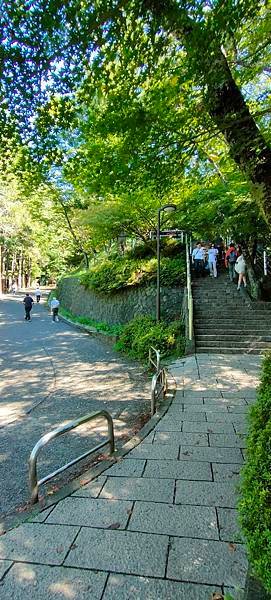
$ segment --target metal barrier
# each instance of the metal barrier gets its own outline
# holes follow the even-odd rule
[[[160,369],[160,352],[153,347],[151,346],[149,350],[149,364],[153,366],[155,366],[154,367],[157,373]],[[156,357],[156,363],[152,358],[152,353],[154,353]]]
[[[151,386],[151,413],[152,417],[155,414],[157,401],[160,395],[166,393],[167,389],[167,380],[166,371],[164,368],[160,368],[160,352],[153,347],[151,347],[149,351],[149,364],[153,366],[156,372],[153,376]],[[156,359],[156,363],[152,358],[152,353],[155,353]]]
[[[50,432],[41,437],[32,450],[29,460],[29,482],[31,497],[30,502],[34,503],[38,501],[38,490],[40,486],[48,481],[71,466],[75,464],[84,458],[102,448],[108,443],[110,444],[110,454],[114,454],[114,436],[113,421],[111,415],[105,410],[93,412],[73,421]],[[107,420],[108,426],[108,437],[105,441],[86,452],[40,480],[37,479],[37,458],[40,450],[52,440],[76,428],[81,425],[99,417],[103,417]]]

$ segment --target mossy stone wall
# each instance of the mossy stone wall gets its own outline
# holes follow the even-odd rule
[[[156,286],[148,286],[129,288],[110,294],[99,294],[80,285],[78,277],[65,277],[59,282],[58,287],[59,297],[62,307],[69,310],[74,314],[81,316],[86,316],[97,321],[102,321],[112,324],[124,324],[131,320],[134,316],[143,315],[151,315],[155,318],[156,308]],[[161,288],[161,317],[168,321],[176,318],[180,318],[181,314],[183,297],[183,288]]]

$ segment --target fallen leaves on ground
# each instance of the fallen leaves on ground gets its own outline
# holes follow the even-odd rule
[[[232,543],[230,543],[229,542],[228,547],[231,552],[235,552],[236,550],[236,544]]]

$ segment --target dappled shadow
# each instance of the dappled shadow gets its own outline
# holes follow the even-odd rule
[[[126,439],[134,434],[134,428],[140,426],[140,416],[149,411],[149,383],[140,366],[121,358],[105,343],[84,333],[79,332],[63,322],[53,323],[43,306],[35,305],[32,322],[28,324],[15,318],[18,313],[23,318],[23,307],[19,301],[9,298],[3,302],[5,319],[1,319],[3,327],[1,362],[2,371],[0,412],[2,409],[2,424],[6,426],[0,430],[1,450],[1,468],[3,472],[3,488],[1,496],[1,513],[7,513],[28,498],[27,479],[27,462],[31,449],[40,437],[50,430],[65,422],[72,420],[95,410],[108,409],[114,419],[116,439]],[[86,451],[104,438],[106,428],[103,422],[95,430],[93,426],[83,426],[64,437],[60,438],[43,451],[39,461],[39,475],[42,476]],[[76,466],[69,476],[78,471]]]

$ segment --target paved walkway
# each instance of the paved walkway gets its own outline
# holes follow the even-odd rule
[[[90,600],[210,600],[214,592],[231,592],[240,598],[239,590],[244,587],[247,567],[247,563],[236,522],[236,484],[243,459],[246,427],[246,411],[255,398],[255,387],[258,382],[260,356],[223,356],[203,354],[176,361],[170,368],[177,385],[177,393],[168,411],[155,428],[140,444],[95,480],[41,513],[35,518],[0,537],[0,574],[3,578],[0,594],[4,598],[25,600],[34,595],[37,599]]]
[[[40,437],[59,425],[96,410],[107,409],[114,417],[116,439],[126,440],[132,436],[142,414],[148,413],[150,405],[150,382],[142,372],[140,365],[125,359],[118,354],[106,343],[63,322],[53,323],[44,303],[34,305],[31,323],[24,321],[23,293],[15,297],[3,296],[0,302],[0,329],[1,333],[0,364],[1,373],[0,388],[0,517],[12,512],[29,499],[27,465],[31,450]],[[94,424],[86,424],[75,430],[69,437],[69,445],[64,438],[59,438],[42,453],[39,462],[41,478],[62,464],[71,460],[71,456],[77,456],[101,442],[107,432],[104,420]],[[62,481],[78,473],[78,464],[60,477]]]

